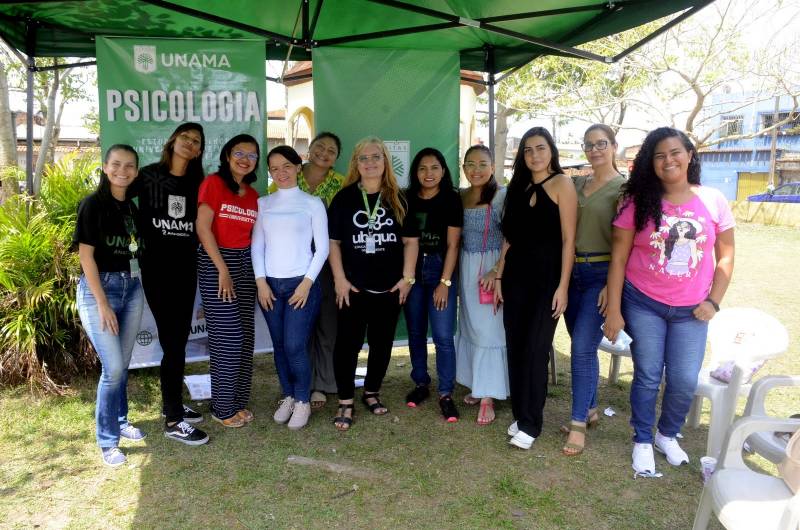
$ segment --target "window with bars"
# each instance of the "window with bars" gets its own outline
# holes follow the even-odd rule
[[[800,112],[796,112],[792,113],[788,112],[780,112],[778,115],[778,121],[783,121],[789,118],[788,122],[780,126],[779,131],[787,131],[791,130],[796,133],[800,133]],[[770,128],[775,122],[775,117],[774,113],[761,114],[761,120],[762,128]]]
[[[729,115],[727,116],[723,116],[721,122],[720,136],[723,137],[742,134],[743,130],[743,115]]]

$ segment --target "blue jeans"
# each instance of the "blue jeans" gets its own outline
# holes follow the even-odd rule
[[[695,318],[692,313],[695,306],[670,306],[654,300],[644,294],[626,280],[623,289],[621,308],[627,331],[633,340],[631,345],[634,373],[630,397],[632,414],[631,423],[634,429],[634,441],[638,443],[652,443],[656,411],[656,404],[663,373],[666,383],[657,430],[664,436],[673,437],[679,433],[689,411],[694,394],[705,351],[708,323]]]
[[[304,276],[290,278],[281,278],[267,277],[266,280],[276,299],[271,310],[262,309],[273,342],[275,364],[283,396],[293,397],[296,401],[309,402],[310,398],[311,374],[310,358],[307,348],[311,332],[315,325],[321,302],[321,292],[319,282],[315,281],[311,287],[304,308],[294,309],[288,302]]]
[[[447,307],[443,310],[436,309],[433,300],[433,292],[440,284],[443,268],[443,256],[436,254],[422,254],[418,260],[416,276],[416,281],[409,294],[404,307],[412,369],[411,378],[418,385],[429,385],[431,381],[427,368],[427,333],[429,319],[436,352],[436,363],[438,379],[438,391],[440,395],[453,393],[456,371],[456,361],[454,337],[457,306],[456,296],[458,283],[455,274],[451,279],[453,284],[449,287]]]
[[[599,365],[597,351],[602,338],[601,326],[605,319],[600,313],[597,304],[599,293],[606,284],[609,262],[574,263],[569,289],[568,307],[564,315],[567,328],[571,338],[572,409],[571,420],[586,423],[589,409],[597,407],[597,392],[599,373]]]
[[[86,334],[100,358],[102,369],[98,386],[96,404],[96,436],[98,445],[102,448],[114,447],[118,445],[120,436],[120,428],[127,423],[128,404],[127,399],[127,386],[128,368],[136,337],[139,330],[144,299],[141,283],[138,278],[131,278],[128,272],[100,272],[100,278],[103,290],[110,305],[116,316],[119,327],[119,335],[114,335],[108,329],[102,330],[97,301],[88,286],[85,276],[81,276],[77,291],[77,302],[80,320]]]

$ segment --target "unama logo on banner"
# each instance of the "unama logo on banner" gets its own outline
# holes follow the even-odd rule
[[[152,45],[134,45],[133,50],[134,66],[136,71],[143,73],[153,73],[156,69],[156,47]]]

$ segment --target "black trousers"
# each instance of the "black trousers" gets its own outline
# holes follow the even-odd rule
[[[519,429],[532,437],[538,437],[541,433],[543,421],[543,414],[548,388],[548,370],[550,358],[550,351],[558,320],[551,316],[552,312],[551,306],[555,288],[549,286],[533,283],[522,274],[509,274],[507,265],[503,275],[502,290],[504,301],[503,317],[506,334],[506,340],[512,411]]]
[[[398,293],[371,293],[363,291],[356,293],[350,292],[350,306],[346,305],[339,310],[337,336],[334,351],[334,368],[339,400],[346,400],[354,398],[354,379],[359,353],[364,342],[365,332],[369,349],[367,372],[363,389],[368,392],[376,392],[380,389],[390,361],[391,351],[400,309]]]
[[[168,423],[183,421],[183,400],[182,395],[187,341],[189,337],[197,285],[196,252],[192,250],[190,255],[182,255],[176,252],[169,255],[169,260],[146,258],[141,262],[142,282],[147,302],[154,317],[159,337],[159,342],[164,353],[160,367],[160,377],[162,400],[162,408]]]
[[[310,338],[308,348],[311,360],[312,374],[311,389],[328,393],[337,393],[333,362],[333,352],[335,347],[337,327],[338,309],[336,305],[333,276],[329,265],[326,261],[317,278],[320,285],[322,294],[318,319]]]

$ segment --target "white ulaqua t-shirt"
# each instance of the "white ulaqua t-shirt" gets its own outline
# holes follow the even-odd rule
[[[258,216],[252,233],[251,255],[255,277],[291,278],[305,275],[314,282],[329,254],[329,243],[326,208],[320,199],[302,191],[297,187],[287,189],[278,189],[276,192],[258,199]],[[312,251],[312,239],[314,244],[314,251]]]

